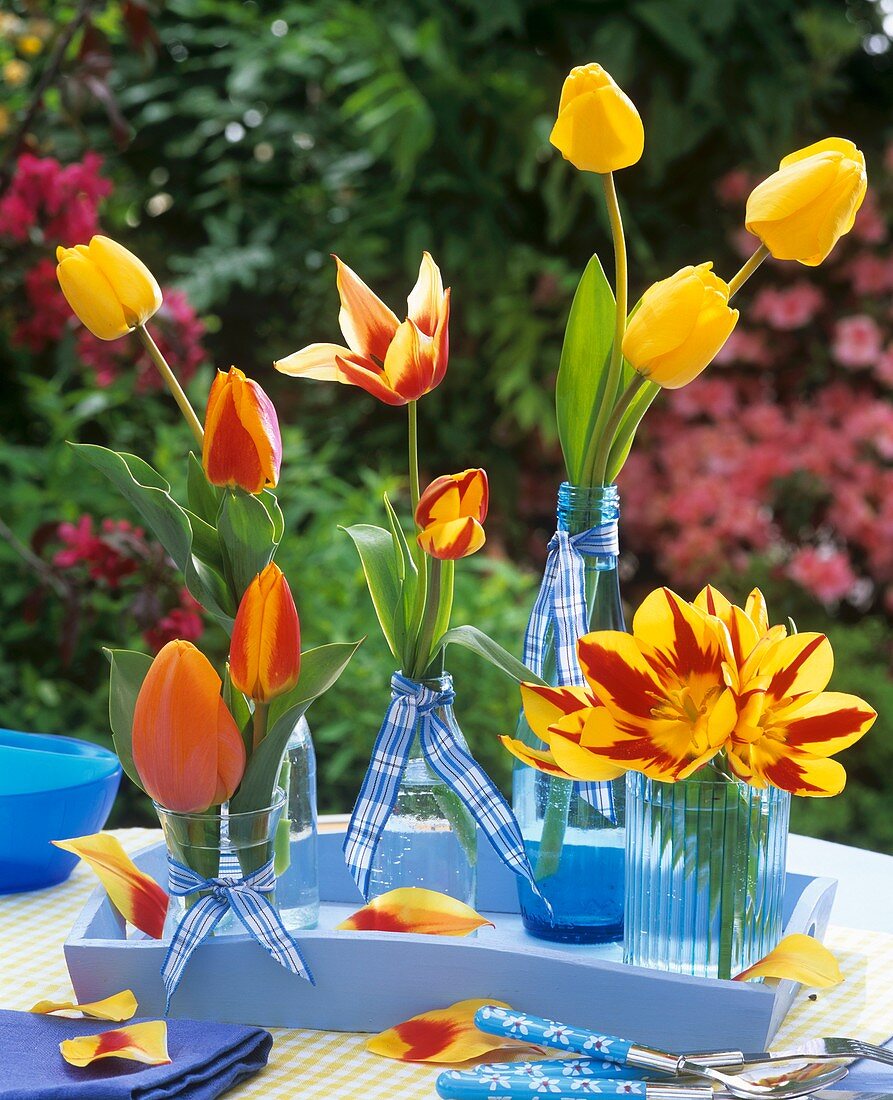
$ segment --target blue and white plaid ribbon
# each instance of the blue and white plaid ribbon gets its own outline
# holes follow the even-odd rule
[[[407,764],[417,725],[422,752],[428,765],[461,800],[506,866],[516,874],[525,877],[538,895],[539,889],[525,851],[520,828],[510,807],[480,765],[471,756],[458,733],[438,713],[439,708],[450,709],[454,700],[452,688],[436,691],[395,672],[391,681],[391,700],[375,742],[370,762],[347,830],[343,848],[347,865],[364,898],[368,898],[369,884],[376,848],[395,804],[401,779]]]
[[[548,554],[542,584],[531,612],[524,640],[524,663],[538,676],[543,677],[547,641],[551,630],[554,644],[557,684],[564,686],[581,686],[585,684],[577,656],[577,642],[589,629],[586,595],[586,556],[616,557],[619,553],[618,523],[615,519],[572,536],[560,526],[548,544]],[[579,794],[611,821],[615,820],[611,783],[580,782],[577,786]]]
[[[287,931],[274,907],[264,895],[274,889],[276,881],[273,859],[244,877],[235,855],[224,854],[221,859],[222,877],[206,878],[168,856],[169,892],[174,896],[182,897],[198,891],[210,891],[185,912],[176,929],[162,965],[161,973],[166,995],[166,1011],[192,954],[209,935],[227,911],[231,910],[249,933],[279,964],[314,984],[314,979],[297,944]]]

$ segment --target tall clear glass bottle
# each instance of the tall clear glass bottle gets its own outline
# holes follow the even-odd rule
[[[611,783],[613,811],[610,820],[584,797],[586,786],[549,776],[517,762],[513,772],[513,806],[540,889],[552,907],[552,915],[523,879],[518,879],[520,907],[525,928],[535,936],[554,941],[578,943],[611,942],[623,938],[624,886],[625,783],[622,778]],[[562,483],[558,495],[558,526],[573,535],[619,519],[619,493],[616,485],[588,488]],[[620,594],[616,554],[586,556],[586,590],[589,630],[626,630]],[[555,683],[554,640],[550,633],[546,644],[543,678]],[[543,747],[521,713],[515,737],[534,747]]]
[[[316,927],[319,915],[319,906],[316,777],[316,761],[311,731],[303,716],[295,727],[288,742],[280,774],[280,785],[286,794],[286,805],[277,836],[275,868],[277,874],[276,897],[283,921],[289,929]]]
[[[385,826],[375,853],[369,883],[370,898],[400,887],[421,887],[445,893],[473,907],[476,893],[476,827],[473,817],[458,797],[427,764],[422,753],[417,729],[392,812]],[[439,716],[457,735],[464,747],[465,741],[454,716],[452,705],[439,708]],[[452,679],[447,673],[440,677],[422,681],[423,686],[436,691],[452,691]]]

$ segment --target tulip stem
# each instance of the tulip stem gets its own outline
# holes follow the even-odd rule
[[[201,450],[203,445],[204,433],[201,423],[178,380],[148,331],[144,324],[136,327],[137,334],[153,362],[166,383],[192,432]]]
[[[636,372],[619,398],[608,420],[600,439],[596,453],[593,471],[593,475],[598,477],[598,481],[592,484],[604,485],[606,481],[608,461],[615,437],[625,414],[639,391],[647,379],[642,375]]]
[[[746,262],[729,282],[729,300],[734,295],[767,257],[770,254],[768,249],[763,243]]]
[[[408,433],[410,486],[413,515],[420,499],[420,484],[418,450],[417,400],[408,402]]]
[[[435,640],[434,635],[436,624],[439,618],[442,587],[442,559],[432,558],[430,581],[426,596],[423,618],[420,626],[414,666],[409,678],[420,681],[434,656],[430,651]]]
[[[253,737],[252,747],[255,752],[265,737],[267,733],[267,729],[269,710],[269,704],[264,702],[255,701],[255,705],[252,719]]]
[[[624,232],[617,193],[612,173],[608,172],[601,176],[612,235],[615,265],[615,327],[610,359],[603,397],[588,444],[583,466],[584,479],[588,485],[603,484],[605,462],[599,464],[599,456],[604,447],[604,440],[614,438],[608,433],[609,411],[614,409],[622,374],[622,344],[625,332],[628,304],[628,288],[627,259]],[[596,483],[595,478],[600,472],[601,480]]]

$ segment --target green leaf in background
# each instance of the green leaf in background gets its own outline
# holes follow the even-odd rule
[[[573,484],[580,484],[585,473],[583,466],[588,443],[605,397],[607,366],[612,344],[615,321],[615,300],[597,255],[592,255],[576,290],[567,323],[556,385],[556,410],[558,430],[568,478]]]
[[[399,573],[398,557],[391,532],[370,524],[358,524],[344,529],[353,541],[360,557],[367,584],[377,617],[392,654],[399,662],[401,658],[400,633],[395,626],[397,614],[402,614],[402,588]]]
[[[132,745],[132,730],[134,711],[139,691],[152,663],[152,658],[138,651],[104,649],[110,664],[109,720],[113,733],[113,743],[123,769],[130,779],[142,789],[142,784],[133,762]]]
[[[444,648],[450,644],[457,644],[478,654],[510,677],[519,682],[530,682],[545,685],[545,681],[538,677],[525,665],[478,628],[468,625],[464,625],[450,629],[441,639]]]
[[[332,643],[302,653],[300,678],[295,688],[287,694],[276,699],[271,706],[267,734],[251,756],[239,790],[230,802],[232,812],[243,812],[268,806],[278,777],[283,754],[292,731],[313,701],[325,692],[336,682],[363,640],[354,643]]]
[[[237,606],[247,588],[254,579],[271,561],[277,545],[275,538],[275,524],[263,503],[256,497],[239,489],[225,491],[216,526],[224,561],[226,578]]]
[[[190,451],[187,462],[187,498],[190,510],[212,527],[216,527],[217,517],[221,501],[222,491],[209,483],[205,475],[200,458],[194,452]]]
[[[250,755],[252,747],[253,731],[252,713],[247,700],[243,693],[234,688],[231,680],[228,663],[223,678],[222,697],[241,732],[246,751]]]

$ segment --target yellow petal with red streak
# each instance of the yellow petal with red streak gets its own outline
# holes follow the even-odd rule
[[[491,922],[467,905],[443,893],[419,887],[397,888],[379,896],[338,925],[337,930],[376,931],[452,936],[464,936],[485,925],[494,926]]]
[[[383,362],[399,323],[397,317],[353,271],[336,256],[337,270],[337,286],[341,302],[339,324],[350,349],[358,355],[372,356]]]
[[[800,633],[782,638],[763,652],[759,662],[758,675],[769,679],[767,692],[777,700],[803,694],[823,692],[833,672],[833,652],[827,637],[817,633]]]
[[[126,853],[118,840],[109,834],[100,833],[84,837],[53,841],[53,845],[77,855],[86,862],[97,875],[105,888],[112,903],[127,921],[154,939],[161,939],[168,905],[168,895],[154,879],[139,870]]]
[[[587,708],[591,708],[597,702],[587,688],[571,686],[561,687],[551,687],[524,682],[520,687],[525,717],[532,731],[543,741],[549,743],[548,728],[568,714]]]
[[[845,980],[836,959],[830,950],[812,936],[798,933],[785,936],[775,949],[754,965],[735,976],[733,980],[744,981],[757,977],[792,980],[811,988],[830,988]]]
[[[547,774],[570,780],[574,777],[566,773],[558,766],[550,752],[544,752],[536,750],[518,740],[505,735],[498,737],[504,748],[520,761],[525,764]]]
[[[110,1058],[119,1058],[151,1065],[169,1064],[171,1060],[167,1048],[167,1024],[163,1021],[151,1021],[135,1024],[129,1027],[105,1032],[92,1036],[84,1036],[60,1042],[60,1051],[65,1061],[74,1066],[85,1067],[99,1060]]]
[[[53,1014],[57,1013],[78,1014],[83,1017],[119,1022],[131,1019],[135,1014],[138,1006],[137,1001],[132,991],[128,989],[96,1002],[77,1003],[72,1001],[59,1001],[43,1000],[34,1005],[29,1012],[36,1014]]]
[[[499,1050],[519,1051],[522,1047],[517,1040],[488,1035],[478,1030],[474,1023],[475,1011],[486,1006],[509,1007],[502,1002],[484,999],[460,1001],[446,1009],[433,1010],[414,1017],[367,1040],[366,1049],[373,1053],[401,1061],[443,1063],[460,1063]]]

